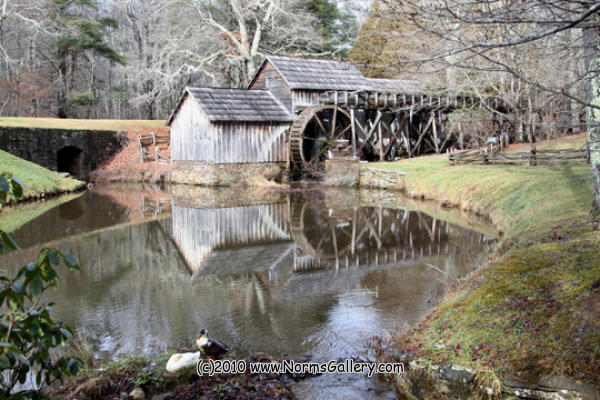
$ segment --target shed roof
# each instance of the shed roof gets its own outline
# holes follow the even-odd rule
[[[360,71],[349,62],[333,60],[312,59],[272,55],[267,56],[250,81],[252,83],[266,63],[270,62],[288,84],[291,89],[318,90],[365,90],[395,92],[410,94],[417,93],[422,88],[418,81],[387,79],[376,79],[364,77]]]
[[[289,113],[285,107],[270,91],[265,90],[227,89],[219,88],[186,88],[185,92],[179,104],[172,114],[167,123],[169,126],[187,93],[196,101],[207,116],[208,120],[215,122],[233,122],[237,121],[252,122],[284,122],[293,121],[294,117]]]

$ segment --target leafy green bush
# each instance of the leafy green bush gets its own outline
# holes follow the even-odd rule
[[[55,269],[62,261],[69,270],[78,270],[79,267],[73,257],[54,249],[46,248],[41,250],[36,261],[29,263],[18,271],[15,277],[0,276],[0,353],[0,398],[11,396],[15,398],[44,398],[43,394],[35,390],[25,390],[14,392],[18,385],[26,382],[30,375],[33,379],[33,383],[39,388],[43,385],[48,385],[67,376],[76,374],[83,363],[77,358],[60,357],[52,353],[52,349],[63,346],[73,335],[72,329],[51,319],[52,304],[45,305],[41,301],[41,297],[45,290],[58,285],[58,275]],[[16,199],[22,195],[22,185],[17,179],[0,176],[0,208],[7,201]],[[19,250],[18,246],[6,232],[0,230],[0,254],[7,250]]]

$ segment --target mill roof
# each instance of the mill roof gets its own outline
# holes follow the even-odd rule
[[[176,113],[187,94],[191,96],[207,116],[209,121],[218,122],[240,121],[249,122],[284,122],[293,121],[294,117],[289,113],[285,107],[269,90],[226,89],[218,88],[193,88],[187,87],[179,104],[170,117],[167,124],[170,125]]]
[[[252,83],[266,63],[270,62],[287,83],[292,90],[362,90],[396,92],[406,94],[415,94],[421,90],[421,85],[418,81],[391,79],[377,79],[364,77],[360,71],[351,63],[343,61],[301,58],[275,55],[268,55],[257,70],[250,81]]]

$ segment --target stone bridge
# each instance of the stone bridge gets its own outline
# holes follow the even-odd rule
[[[54,171],[66,172],[78,179],[86,180],[90,172],[97,168],[100,164],[108,159],[126,143],[128,137],[124,132],[104,130],[72,130],[17,127],[0,127],[0,149]]]

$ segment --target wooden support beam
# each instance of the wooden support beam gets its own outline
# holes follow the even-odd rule
[[[350,109],[351,121],[351,125],[352,145],[352,151],[353,157],[357,157],[357,147],[356,142],[357,138],[356,131],[355,111],[354,109]]]
[[[417,142],[414,147],[415,152],[415,156],[427,131],[429,127],[432,122],[432,118],[431,117],[422,132],[414,126],[412,127],[419,133],[419,137]]]
[[[393,147],[398,140],[398,136],[401,132],[402,126],[407,117],[404,117],[404,119],[399,125],[398,129],[394,132],[392,130],[388,125],[383,122],[381,123],[389,130],[390,134],[390,141],[384,151],[384,159],[388,159],[388,157]]]
[[[380,121],[382,116],[382,112],[378,110],[377,115],[375,121],[371,127],[368,134],[367,134],[364,142],[361,146],[360,149],[362,150],[368,142],[375,131]]]
[[[436,154],[440,154],[440,151],[438,141],[437,126],[437,122],[435,116],[435,112],[433,111],[432,110],[431,114],[433,137],[435,148],[435,150]]]
[[[379,143],[378,142],[379,149],[380,161],[383,161],[384,159],[383,148],[383,127],[381,121],[380,122],[378,125],[378,129]]]

